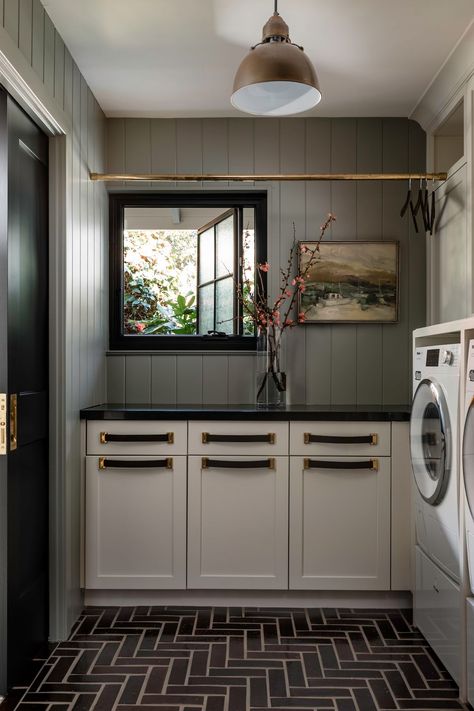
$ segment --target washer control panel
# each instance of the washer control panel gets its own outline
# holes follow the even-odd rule
[[[456,366],[459,367],[460,351],[460,344],[449,344],[441,346],[425,346],[416,348],[414,359],[414,376],[415,380],[421,379],[420,375],[426,369],[434,368],[440,370],[455,370]],[[474,372],[474,342],[473,340],[472,357],[472,363],[471,367]]]

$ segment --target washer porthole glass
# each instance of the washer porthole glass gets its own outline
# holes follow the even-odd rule
[[[451,434],[448,410],[446,401],[442,388],[434,380],[424,379],[418,386],[413,402],[410,426],[410,443],[413,472],[418,489],[424,500],[433,505],[439,504],[444,498],[449,480],[451,465]]]

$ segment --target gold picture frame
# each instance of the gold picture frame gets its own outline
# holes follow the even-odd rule
[[[399,323],[399,271],[400,267],[399,250],[399,241],[327,241],[320,242],[318,259],[309,272],[304,291],[299,293],[298,311],[305,314],[303,323],[312,324]],[[305,269],[305,261],[318,243],[314,241],[300,241],[298,247],[300,273]]]

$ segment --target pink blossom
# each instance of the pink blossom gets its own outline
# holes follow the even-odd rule
[[[141,333],[142,332],[144,331],[145,327],[146,326],[142,323],[136,323],[135,326],[137,331]]]
[[[291,286],[295,286],[297,282],[296,283],[296,279],[293,279],[291,283],[293,285]]]
[[[304,244],[300,245],[300,252],[302,253],[306,253],[308,250],[308,248],[304,245],[302,245]]]
[[[288,289],[286,289],[284,293],[287,297],[291,297],[292,295],[291,291]]]
[[[294,320],[288,318],[288,319],[285,320],[284,325],[290,327],[294,325]]]
[[[299,312],[298,315],[298,321],[299,323],[303,323],[305,320],[305,313],[303,312]]]
[[[258,267],[260,270],[261,271],[266,273],[269,271],[270,267],[267,261],[266,263],[259,264]]]

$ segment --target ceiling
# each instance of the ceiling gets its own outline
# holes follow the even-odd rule
[[[262,26],[273,11],[273,0],[80,0],[42,0],[45,7],[102,107],[108,116],[177,117],[225,116],[240,115],[229,103],[234,73],[249,47],[260,40]],[[289,25],[292,40],[303,46],[317,68],[324,100],[308,115],[325,116],[408,116],[433,78],[474,18],[473,0],[300,0],[279,0],[279,11]]]

